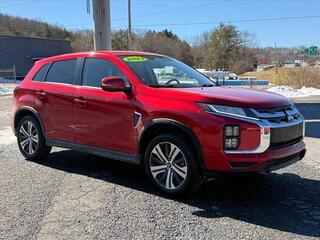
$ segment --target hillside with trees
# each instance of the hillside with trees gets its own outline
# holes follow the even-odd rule
[[[30,37],[41,37],[46,38],[65,39],[70,40],[72,34],[63,27],[51,25],[41,21],[36,20],[32,20],[25,18],[11,16],[0,13],[0,34],[3,35],[25,36]]]

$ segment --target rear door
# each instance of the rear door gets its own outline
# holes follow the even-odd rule
[[[129,94],[122,92],[107,92],[100,89],[101,81],[104,77],[113,76],[120,76],[127,81],[125,83],[129,85],[127,78],[111,60],[107,58],[85,58],[83,66],[81,86],[75,89],[74,121],[74,125],[75,141],[80,144],[116,151],[129,153],[133,153],[133,119],[134,115],[133,104],[133,97]]]
[[[73,122],[72,115],[74,87],[73,84],[73,78],[77,59],[69,59],[56,61],[51,64],[44,78],[44,81],[39,83],[36,88],[35,97],[35,103],[37,111],[40,113],[45,129],[47,139],[54,140],[59,140],[73,142],[73,130],[72,126]]]

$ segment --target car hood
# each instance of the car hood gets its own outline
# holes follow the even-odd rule
[[[153,89],[158,92],[154,94],[159,96],[177,99],[186,100],[209,103],[242,107],[261,108],[265,108],[280,107],[290,105],[291,101],[287,98],[281,95],[274,93],[266,91],[260,90],[256,90],[244,88],[240,88],[221,86],[223,87],[214,87],[192,88],[163,88]]]

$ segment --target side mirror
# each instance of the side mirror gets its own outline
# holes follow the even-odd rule
[[[101,86],[102,90],[112,92],[119,92],[123,91],[123,92],[127,91],[127,87],[125,85],[125,81],[121,78],[123,77],[117,76],[110,76],[112,77],[107,77],[103,78],[101,82]]]

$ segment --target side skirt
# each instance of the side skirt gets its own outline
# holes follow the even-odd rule
[[[105,149],[93,147],[85,145],[72,143],[58,140],[49,140],[49,139],[45,141],[47,145],[56,147],[65,148],[77,151],[91,154],[111,159],[139,165],[140,163],[140,159],[139,155],[132,154],[121,152]]]

